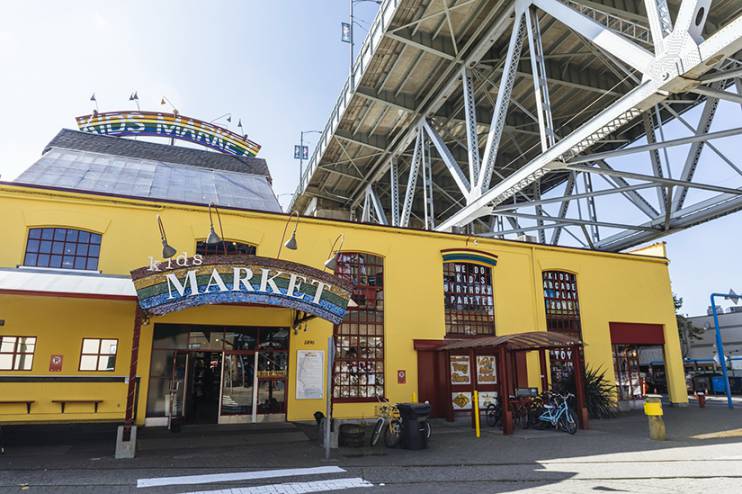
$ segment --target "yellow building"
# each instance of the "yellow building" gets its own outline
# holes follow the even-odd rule
[[[0,424],[23,422],[124,421],[128,399],[137,425],[166,425],[170,416],[189,422],[231,423],[270,420],[312,420],[316,411],[325,411],[328,338],[334,336],[336,356],[331,390],[335,418],[373,417],[377,396],[399,403],[416,398],[430,401],[435,415],[444,416],[471,409],[471,390],[487,392],[498,377],[493,355],[453,355],[441,367],[438,348],[446,340],[546,330],[574,335],[583,341],[587,368],[604,370],[610,382],[617,382],[619,399],[634,399],[645,393],[634,376],[632,354],[640,345],[663,345],[670,402],[685,405],[687,396],[666,258],[653,252],[618,254],[289,215],[278,213],[274,196],[261,196],[272,211],[259,211],[232,205],[226,193],[219,203],[187,177],[180,187],[156,193],[159,168],[168,161],[170,185],[184,178],[171,170],[220,175],[215,183],[248,174],[253,182],[238,182],[244,194],[264,192],[270,181],[267,170],[231,171],[207,152],[64,131],[52,142],[42,158],[14,183],[0,183],[0,228],[4,239],[0,255]],[[543,387],[537,353],[514,359],[512,387]],[[549,355],[549,382],[562,378],[571,368],[565,352],[554,350]],[[131,360],[136,323],[141,322],[137,359]],[[281,247],[295,229],[296,249]],[[163,245],[174,247],[176,255],[163,260]],[[108,167],[94,179],[87,180],[98,165]],[[131,362],[137,380],[129,387]],[[198,166],[199,157],[213,161]],[[340,325],[331,319],[344,314]]]

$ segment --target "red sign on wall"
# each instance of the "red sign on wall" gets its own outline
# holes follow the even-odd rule
[[[59,354],[54,354],[50,356],[49,371],[52,372],[61,372],[63,365],[63,355]]]
[[[398,384],[406,384],[406,370],[398,370],[397,372],[397,376]]]

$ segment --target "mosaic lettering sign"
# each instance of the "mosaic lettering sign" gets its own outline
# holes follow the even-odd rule
[[[190,258],[185,255],[165,261],[151,260],[149,266],[132,271],[131,276],[138,296],[140,308],[153,315],[162,315],[192,307],[213,304],[254,304],[278,306],[302,311],[338,324],[343,320],[351,295],[352,285],[347,281],[311,267],[286,261],[249,255],[227,256],[206,256],[196,255]]]
[[[120,111],[116,112],[97,113],[81,116],[76,119],[79,130],[90,133],[113,136],[147,136],[162,137],[187,141],[211,148],[228,155],[253,157],[260,151],[260,145],[242,136],[222,127],[187,116],[183,116],[179,114],[141,111]]]

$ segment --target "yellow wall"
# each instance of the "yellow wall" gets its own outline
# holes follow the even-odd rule
[[[408,401],[417,389],[417,363],[413,339],[443,339],[445,331],[442,286],[443,272],[441,250],[468,247],[499,256],[493,274],[496,323],[498,335],[546,329],[540,271],[552,268],[576,273],[588,366],[605,370],[612,381],[613,367],[608,325],[610,321],[661,324],[665,327],[668,380],[672,402],[688,402],[666,259],[646,256],[613,254],[479,238],[475,244],[471,237],[306,218],[300,220],[297,252],[284,249],[281,258],[321,268],[338,234],[344,233],[343,250],[372,253],[384,257],[386,394],[391,401]],[[0,267],[14,267],[22,263],[28,227],[65,226],[97,231],[103,235],[99,268],[104,274],[127,275],[130,270],[147,264],[149,256],[159,257],[161,245],[155,217],[160,213],[171,245],[192,255],[197,239],[205,239],[210,225],[205,207],[141,201],[0,185],[0,226],[4,239]],[[48,374],[48,359],[54,348],[65,346],[65,374],[75,375],[74,359],[78,358],[80,337],[115,334],[121,339],[116,375],[127,375],[125,352],[129,349],[134,303],[5,295],[0,298],[0,318],[7,321],[0,334],[28,334],[40,337],[32,374]],[[223,210],[221,215],[226,239],[256,244],[258,256],[276,257],[286,219],[285,215]],[[167,322],[288,326],[291,315],[288,309],[212,306],[193,309],[154,320]],[[288,394],[289,420],[311,419],[313,411],[324,409],[323,400],[294,401],[295,363],[297,349],[324,349],[333,326],[327,322],[315,319],[308,324],[308,331],[292,337]],[[338,417],[372,416],[372,404],[337,404],[334,411]],[[139,374],[147,377],[152,333],[152,325],[144,327]],[[100,413],[120,414],[126,397],[112,398],[118,391],[111,390],[111,401]],[[535,353],[529,356],[529,383],[539,385],[539,367]],[[4,393],[26,394],[17,386],[0,383]],[[407,384],[397,385],[396,370],[407,370]],[[142,389],[138,417],[144,416],[146,389]],[[0,410],[0,421],[29,418],[18,415],[6,415]],[[77,392],[65,385],[64,393]]]

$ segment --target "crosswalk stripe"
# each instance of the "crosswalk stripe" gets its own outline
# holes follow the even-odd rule
[[[341,479],[337,479],[306,482],[285,483],[236,488],[222,489],[218,490],[190,492],[181,494],[300,494],[340,490],[355,488],[364,488],[373,487],[373,484],[361,478],[345,478]]]
[[[323,466],[321,467],[256,471],[197,475],[138,479],[137,484],[138,488],[174,485],[199,484],[248,480],[264,479],[268,478],[323,474],[344,473],[345,470],[336,466]]]

